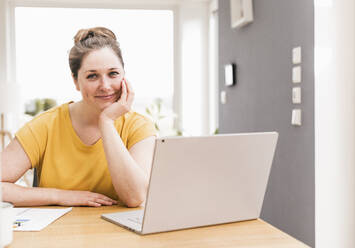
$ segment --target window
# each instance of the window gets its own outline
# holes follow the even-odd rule
[[[77,101],[81,99],[80,93],[75,90],[68,62],[68,53],[73,44],[73,37],[79,29],[98,26],[107,27],[115,33],[121,46],[127,77],[132,84],[136,94],[135,102],[133,108],[137,111],[145,114],[145,107],[150,105],[157,98],[161,98],[167,109],[172,109],[173,100],[174,78],[173,60],[174,48],[173,12],[169,10],[143,10],[109,9],[56,8],[24,7],[15,7],[16,57],[16,79],[22,86],[24,100],[30,100],[36,98],[54,98],[59,105],[72,100]],[[168,125],[172,125],[173,121],[171,119]]]

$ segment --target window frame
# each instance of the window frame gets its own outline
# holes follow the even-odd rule
[[[6,14],[6,27],[4,31],[6,38],[6,47],[5,52],[6,62],[0,61],[5,64],[6,76],[6,81],[11,82],[17,82],[16,77],[16,52],[15,21],[15,7],[33,7],[64,8],[84,8],[107,9],[135,9],[158,10],[169,10],[173,12],[173,19],[174,23],[173,32],[174,37],[173,40],[174,44],[173,53],[173,68],[174,72],[173,81],[174,88],[173,97],[173,111],[179,116],[179,120],[175,120],[174,124],[174,128],[181,130],[183,117],[182,104],[182,94],[183,80],[182,75],[184,71],[182,60],[183,55],[182,40],[184,24],[183,15],[184,17],[184,9],[190,6],[199,6],[203,8],[208,7],[210,0],[193,0],[189,1],[183,0],[103,0],[77,0],[73,2],[70,0],[9,0],[4,11]],[[208,107],[209,103],[200,109],[204,114],[201,123],[201,134],[208,134],[209,120]],[[202,98],[205,104],[208,100],[208,88]],[[208,18],[205,22],[206,29],[202,31],[208,34]],[[208,40],[206,40],[206,47],[205,51],[208,57]],[[208,71],[208,59],[203,67]]]

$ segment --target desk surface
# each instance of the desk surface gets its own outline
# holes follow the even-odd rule
[[[27,248],[34,247],[38,248],[43,247],[126,247],[182,247],[186,248],[193,247],[261,247],[265,248],[270,247],[274,248],[279,247],[309,247],[265,222],[261,220],[256,220],[191,229],[141,236],[104,220],[100,218],[101,214],[121,211],[125,211],[128,209],[118,206],[110,206],[97,208],[81,207],[72,208],[73,210],[50,225],[40,232],[14,232],[14,239],[9,248],[25,247]]]

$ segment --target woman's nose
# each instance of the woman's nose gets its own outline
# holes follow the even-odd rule
[[[111,86],[110,81],[107,77],[103,76],[100,81],[100,88],[103,89],[109,89]]]

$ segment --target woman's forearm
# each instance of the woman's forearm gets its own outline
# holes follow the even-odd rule
[[[118,196],[128,207],[138,207],[145,199],[149,178],[142,168],[138,165],[132,157],[122,141],[115,128],[113,121],[100,121],[100,129],[101,131],[104,149],[113,185]]]
[[[13,183],[3,182],[1,183],[2,187],[3,201],[12,203],[15,206],[36,206],[49,205],[53,205],[57,204],[57,194],[58,190],[50,188],[41,188],[37,187],[33,188],[20,186]]]

